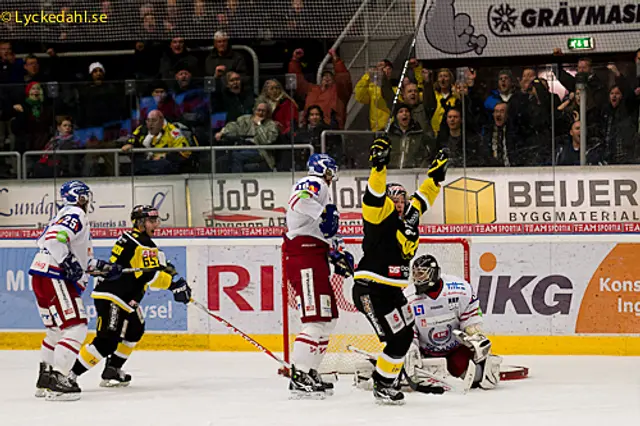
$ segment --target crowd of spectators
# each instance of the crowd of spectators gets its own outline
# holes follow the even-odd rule
[[[587,132],[587,164],[626,164],[638,162],[638,114],[640,102],[639,78],[632,61],[620,69],[615,65],[595,66],[588,57],[579,59],[576,66],[558,49],[553,51],[556,65],[552,72],[543,67],[512,69],[482,68],[440,68],[411,58],[404,80],[399,84],[400,69],[385,59],[356,79],[335,50],[327,51],[332,59],[316,85],[315,70],[305,66],[305,51],[293,45],[282,76],[261,79],[262,90],[256,94],[244,54],[231,49],[228,32],[216,30],[206,56],[187,48],[186,41],[169,22],[159,26],[152,9],[143,11],[143,26],[133,56],[123,57],[118,66],[128,67],[131,80],[110,79],[110,70],[99,61],[87,58],[83,82],[74,81],[54,48],[46,48],[47,58],[39,58],[31,54],[18,58],[10,41],[0,41],[0,151],[47,151],[45,155],[28,157],[28,177],[104,176],[116,173],[157,174],[209,172],[213,163],[217,172],[230,173],[302,170],[309,151],[268,150],[270,144],[311,144],[317,152],[323,149],[347,167],[367,167],[350,153],[366,151],[370,137],[362,144],[348,137],[330,136],[322,143],[321,133],[326,130],[343,130],[350,121],[347,112],[350,102],[363,105],[360,113],[368,115],[368,125],[354,129],[380,132],[386,129],[393,145],[391,168],[424,168],[438,149],[448,147],[454,167],[502,167],[580,164],[580,134]],[[223,147],[214,152],[181,150],[140,154],[130,148],[183,148],[198,146]],[[14,175],[8,159],[0,156],[0,178]],[[586,86],[586,116],[581,118],[579,80]],[[56,154],[61,150],[104,149],[109,151],[76,155]],[[221,29],[233,22],[233,1],[227,15],[219,19]],[[169,41],[159,42],[150,36],[158,30],[172,35]],[[292,15],[287,24],[296,28],[298,18]],[[240,145],[249,148],[229,149],[224,147]],[[640,50],[634,62],[640,65]]]

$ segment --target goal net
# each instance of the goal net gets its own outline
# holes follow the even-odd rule
[[[382,346],[364,315],[358,312],[353,303],[351,293],[353,279],[347,279],[335,274],[330,278],[334,290],[339,311],[339,317],[337,325],[329,340],[329,348],[319,369],[321,373],[328,373],[335,372],[343,374],[352,374],[357,361],[362,361],[362,356],[349,352],[346,348],[351,345],[373,353],[379,352]],[[461,277],[470,282],[469,261],[469,241],[462,238],[425,238],[420,239],[420,244],[416,257],[423,254],[430,254],[434,255],[445,273]],[[294,340],[300,328],[300,316],[296,306],[293,288],[284,277],[283,288],[283,331],[285,360],[289,362]],[[345,238],[346,249],[352,253],[357,261],[362,257],[361,238]]]

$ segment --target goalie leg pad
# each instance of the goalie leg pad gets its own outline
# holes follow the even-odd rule
[[[493,355],[489,355],[486,360],[479,364],[477,368],[482,369],[482,378],[479,383],[480,388],[486,390],[493,389],[499,384],[500,380],[500,365],[502,361],[501,357]]]

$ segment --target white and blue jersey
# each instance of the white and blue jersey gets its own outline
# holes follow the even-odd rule
[[[306,176],[298,181],[292,188],[292,194],[289,200],[286,214],[287,230],[287,238],[292,239],[298,236],[308,236],[316,238],[326,243],[329,243],[320,229],[320,224],[322,221],[322,214],[328,204],[332,204],[331,193],[328,185],[322,177],[312,176]]]
[[[477,297],[471,285],[463,279],[453,276],[442,274],[443,286],[438,295],[414,294],[407,297],[412,307],[415,318],[414,335],[414,341],[420,348],[423,355],[430,356],[443,356],[460,345],[452,330],[464,330],[469,326],[482,324],[482,315]],[[413,294],[415,287],[410,287]]]

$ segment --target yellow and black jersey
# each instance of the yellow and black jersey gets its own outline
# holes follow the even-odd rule
[[[99,280],[91,296],[91,298],[109,300],[128,312],[132,312],[135,308],[129,305],[131,301],[140,302],[149,286],[166,290],[171,284],[172,276],[166,272],[160,271],[165,265],[162,254],[150,237],[146,234],[134,229],[122,234],[113,247],[109,261],[120,265],[124,268],[158,268],[158,271],[148,272],[123,273],[119,279],[111,281]]]
[[[410,261],[414,256],[419,244],[419,238],[418,225],[420,216],[433,204],[440,190],[439,186],[429,177],[424,181],[411,199],[403,220],[397,213],[392,199],[386,195],[386,168],[380,171],[373,167],[363,199],[362,215],[364,236],[362,245],[364,254],[358,265],[354,278],[366,280],[386,285],[395,286],[403,288],[407,286],[410,274]]]

